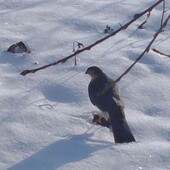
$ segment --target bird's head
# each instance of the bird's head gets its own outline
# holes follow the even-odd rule
[[[93,67],[89,67],[86,71],[85,74],[89,74],[92,78],[96,78],[102,73],[103,73],[101,69],[100,68],[96,66],[91,66]]]

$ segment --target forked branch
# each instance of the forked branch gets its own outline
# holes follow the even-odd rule
[[[165,28],[170,18],[170,14],[165,21],[161,26],[159,29],[155,34],[153,38],[146,48],[145,49],[141,54],[134,62],[122,75],[118,77],[115,81],[116,82],[120,81],[120,79],[128,73],[134,66],[144,55],[146,52],[150,52],[149,51],[151,47],[151,46],[161,32],[162,32],[163,28]]]
[[[86,47],[80,50],[78,50],[74,53],[68,56],[53,63],[45,65],[41,67],[35,69],[27,70],[22,71],[24,72],[19,73],[24,76],[30,73],[34,73],[40,70],[42,70],[48,67],[56,65],[60,63],[65,63],[66,61],[74,56],[75,56],[87,50],[89,50],[93,47],[101,43],[111,37],[115,35],[121,31],[128,28],[129,26],[130,25],[135,21],[141,17],[148,12],[151,12],[153,8],[154,8],[159,4],[164,1],[162,0],[160,0],[142,12],[138,14],[134,15],[133,19],[128,22],[118,29],[112,33],[105,37]]]

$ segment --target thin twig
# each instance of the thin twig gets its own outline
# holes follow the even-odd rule
[[[162,55],[166,56],[170,58],[170,55],[164,53],[157,50],[158,49],[153,48],[152,50],[157,53],[161,55]]]
[[[145,21],[140,25],[138,27],[139,29],[143,29],[143,27],[147,22],[149,18],[151,15],[151,11],[149,11],[147,15],[147,17]]]
[[[145,49],[141,54],[129,68],[120,76],[116,79],[114,83],[120,81],[122,77],[126,75],[134,66],[144,55],[146,52],[149,52],[151,46],[157,37],[162,31],[164,27],[166,27],[167,24],[170,18],[170,14],[165,21],[161,26],[157,32],[155,34],[153,38],[146,48]]]
[[[19,73],[24,76],[27,74],[32,73],[34,73],[38,71],[46,68],[52,66],[56,65],[60,63],[65,63],[66,61],[74,56],[75,56],[85,51],[85,50],[89,50],[93,47],[99,44],[100,43],[101,43],[107,39],[115,35],[121,31],[128,28],[129,26],[130,25],[135,21],[141,17],[146,13],[150,11],[163,1],[164,0],[160,0],[142,12],[138,14],[135,15],[132,20],[131,20],[125,24],[120,28],[115,31],[107,36],[86,47],[80,50],[78,50],[74,53],[62,59],[50,64],[48,64],[38,68],[29,70],[24,70],[23,72]]]
[[[164,11],[162,11],[161,24],[162,26],[163,23],[165,11],[165,0],[163,0],[163,9],[162,10]]]
[[[169,11],[170,9],[170,8],[169,8],[165,10],[165,13]]]
[[[48,107],[52,109],[53,109],[53,106],[49,104],[40,104],[42,105],[37,105],[42,109],[44,107]]]

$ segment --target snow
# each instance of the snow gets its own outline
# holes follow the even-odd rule
[[[24,76],[19,75],[23,70],[36,68],[56,61],[73,53],[73,41],[82,42],[85,47],[105,36],[104,31],[107,24],[115,30],[133,18],[134,14],[141,12],[157,1],[152,0],[148,1],[140,0],[136,1],[126,0],[109,0],[105,1],[97,0],[47,0],[0,0],[0,81],[0,170],[101,170],[170,170],[170,115],[170,58],[155,53],[151,49],[119,83],[120,89],[124,99],[127,120],[137,142],[128,144],[115,144],[111,132],[106,128],[91,124],[92,113],[99,111],[89,101],[87,89],[90,78],[84,74],[88,67],[94,65],[101,67],[106,74],[115,79],[123,73],[141,53],[150,41],[160,25],[162,9],[162,4],[156,7],[152,12],[144,29],[140,30],[136,28],[145,20],[146,16],[142,17],[125,30],[112,37],[95,47],[78,55],[77,60],[78,65],[74,67],[74,58],[69,60],[65,63],[57,65],[35,73]],[[152,47],[169,54],[170,22],[154,43]],[[9,46],[20,41],[25,43],[32,49],[30,54],[14,54],[5,52]],[[170,9],[170,2],[166,0],[166,9]],[[169,10],[165,14],[166,18],[169,14]]]

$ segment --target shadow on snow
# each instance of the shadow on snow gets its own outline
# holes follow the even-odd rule
[[[54,170],[67,164],[77,162],[86,159],[90,156],[95,152],[109,147],[113,145],[113,143],[109,142],[90,139],[91,135],[93,134],[84,134],[80,135],[76,135],[66,139],[62,139],[48,146],[31,156],[17,164],[8,169],[9,170]],[[88,144],[88,142],[90,143],[91,142],[93,144]]]

